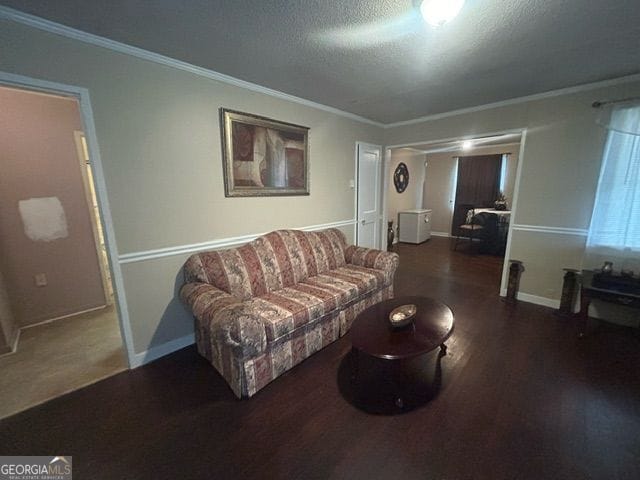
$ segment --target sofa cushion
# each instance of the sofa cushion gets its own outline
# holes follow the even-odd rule
[[[317,287],[331,292],[335,292],[339,297],[340,304],[345,304],[370,291],[386,286],[386,278],[384,272],[377,270],[351,265],[346,265],[341,267],[310,278],[301,283]]]
[[[186,282],[196,282],[207,283],[240,299],[245,300],[252,297],[254,293],[258,295],[266,291],[266,283],[264,270],[260,265],[267,260],[259,258],[253,245],[248,244],[238,248],[216,251],[204,252],[192,255],[187,261],[184,268]]]
[[[383,288],[387,284],[384,272],[380,270],[353,265],[346,265],[326,273],[330,276],[351,283],[355,284],[359,295],[363,295],[377,289]]]
[[[250,308],[258,314],[264,323],[267,338],[269,342],[273,342],[312,322],[317,321],[338,308],[338,303],[327,296],[322,297],[318,293],[312,294],[304,289],[293,286],[275,292],[271,292],[259,297],[254,298],[246,302]]]
[[[396,253],[371,249],[350,245],[345,251],[345,256],[347,264],[376,269],[384,272],[385,276],[385,282],[388,286],[392,283],[394,274],[399,264],[399,258]]]
[[[282,272],[289,271],[293,274],[283,280],[283,287],[291,286],[307,278],[340,266],[345,265],[346,238],[343,233],[335,229],[314,232],[307,232],[296,230],[281,230],[269,233],[263,237],[272,247]]]
[[[343,233],[335,228],[317,232],[307,232],[292,230],[281,230],[269,233],[241,247],[195,254],[188,259],[184,269],[186,281],[208,283],[240,299],[245,300],[295,285],[307,278],[345,265],[346,238]]]
[[[344,307],[349,303],[371,292],[385,287],[385,276],[383,272],[377,270],[348,265],[307,279],[295,285],[251,299],[247,302],[260,316],[265,323],[265,328],[268,341],[275,341],[314,321],[318,320],[322,317]]]

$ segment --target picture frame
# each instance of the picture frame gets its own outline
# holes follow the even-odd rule
[[[293,124],[247,113],[220,108],[222,132],[224,184],[226,197],[281,196],[310,195],[309,182],[308,127]]]

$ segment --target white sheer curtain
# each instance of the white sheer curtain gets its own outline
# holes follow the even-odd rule
[[[599,267],[606,260],[614,262],[614,271],[622,268],[634,270],[636,274],[640,274],[640,105],[621,105],[613,108],[607,127],[609,131],[604,153],[593,213],[588,235],[585,266],[590,268]]]

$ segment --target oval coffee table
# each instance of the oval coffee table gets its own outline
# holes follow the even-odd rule
[[[402,362],[428,353],[440,347],[440,355],[446,355],[445,342],[453,332],[454,316],[450,308],[443,303],[428,297],[408,296],[386,300],[368,308],[358,315],[350,330],[352,346],[352,378],[357,385],[359,374],[359,356],[364,355],[391,363],[392,372],[388,380],[398,387],[398,380],[402,375]],[[415,304],[418,310],[411,324],[400,328],[393,328],[388,319],[390,313],[394,308],[407,304]],[[396,388],[395,404],[399,408],[404,408],[404,401],[399,388]]]

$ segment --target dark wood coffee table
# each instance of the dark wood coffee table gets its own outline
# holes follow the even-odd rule
[[[442,355],[446,354],[445,342],[453,332],[454,316],[450,308],[441,302],[430,298],[413,296],[408,296],[385,300],[363,311],[355,320],[350,331],[353,357],[352,378],[357,383],[359,371],[359,356],[364,355],[391,362],[393,367],[390,382],[397,382],[403,361],[427,354],[440,347]],[[416,304],[417,312],[412,323],[402,328],[393,328],[388,320],[389,314],[394,308],[406,304]],[[394,402],[399,408],[403,408],[404,402],[399,392]]]

